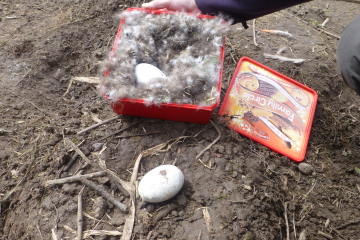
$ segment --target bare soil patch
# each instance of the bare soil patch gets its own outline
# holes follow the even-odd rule
[[[127,8],[139,6],[141,2],[122,0],[45,1],[35,0],[0,0],[0,6],[0,113],[1,117],[0,134],[0,233],[1,239],[56,239],[76,238],[78,195],[84,184],[80,182],[46,186],[46,181],[71,176],[83,168],[83,175],[102,170],[91,166],[83,167],[85,160],[74,152],[65,139],[71,139],[91,161],[102,159],[108,168],[124,181],[130,181],[135,162],[141,152],[182,135],[194,136],[174,145],[166,151],[143,157],[139,166],[138,180],[147,172],[158,165],[175,163],[185,175],[185,185],[178,195],[164,203],[143,205],[136,197],[136,216],[132,235],[134,239],[298,239],[305,233],[307,239],[360,239],[360,150],[359,141],[360,97],[347,87],[337,72],[335,50],[342,30],[360,11],[360,4],[342,1],[317,0],[257,19],[255,25],[256,47],[253,40],[253,22],[249,21],[250,29],[244,30],[241,25],[233,25],[227,38],[222,99],[240,57],[247,56],[317,91],[319,98],[305,162],[311,165],[313,171],[307,175],[300,172],[298,164],[232,131],[217,121],[216,110],[212,119],[221,132],[220,140],[203,155],[200,162],[195,157],[219,135],[213,124],[203,125],[124,116],[80,135],[76,133],[98,122],[115,116],[108,103],[97,94],[96,87],[86,83],[73,83],[68,94],[63,97],[73,76],[98,77],[99,63],[107,57],[118,27],[117,13]],[[84,230],[107,230],[123,232],[127,214],[100,196],[98,192],[86,187],[83,194]],[[119,201],[128,206],[132,204],[125,191],[120,191],[112,180],[105,176],[93,178],[93,182],[102,186]],[[265,59],[264,53],[275,54],[281,46],[287,49],[282,53],[285,57],[306,59],[305,63],[297,64]],[[293,39],[264,33],[259,29],[273,29],[287,31],[293,35]],[[120,236],[92,236],[86,239],[119,239]],[[104,139],[108,135],[135,124],[120,134]],[[76,161],[70,168],[65,169],[72,157]],[[330,21],[319,30],[326,17]]]

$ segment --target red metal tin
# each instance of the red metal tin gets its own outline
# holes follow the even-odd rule
[[[219,105],[223,67],[224,55],[224,44],[220,48],[220,60],[221,68],[219,72],[217,88],[218,96],[215,103],[210,106],[202,106],[187,104],[178,104],[172,103],[168,104],[164,103],[159,105],[151,104],[146,103],[143,99],[133,99],[127,98],[119,99],[115,102],[111,101],[110,103],[113,110],[116,114],[130,115],[135,116],[168,120],[188,122],[203,124],[207,124],[210,120],[214,109]],[[161,10],[152,10],[137,8],[130,8],[125,11],[143,11],[154,14],[177,14],[177,12]],[[123,26],[126,20],[125,18],[121,19],[117,34],[112,49],[112,53],[114,53],[117,48],[117,44],[120,37]],[[198,18],[213,18],[213,16],[203,15],[199,15]],[[109,71],[104,74],[108,75]],[[112,59],[113,55],[110,56]]]
[[[228,121],[229,127],[242,134],[266,146],[271,149],[289,157],[293,160],[299,162],[303,160],[305,156],[314,114],[318,97],[315,91],[251,59],[245,57],[240,59],[234,74],[223,103],[219,112],[224,121]]]

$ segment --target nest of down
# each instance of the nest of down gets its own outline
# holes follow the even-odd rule
[[[220,58],[221,48],[230,24],[218,17],[212,18],[202,18],[184,13],[172,14],[154,14],[139,10],[123,12],[120,16],[125,19],[120,36],[116,41],[116,50],[111,52],[109,58],[102,64],[102,79],[99,89],[100,95],[106,95],[112,102],[122,98],[143,99],[149,104],[173,103],[184,104],[190,104],[202,106],[212,106],[220,95],[217,88],[222,63]],[[166,75],[167,79],[158,79],[150,84],[139,84],[136,79],[135,66],[141,63],[148,63],[158,68]]]

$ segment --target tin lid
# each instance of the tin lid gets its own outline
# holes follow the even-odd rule
[[[309,137],[318,96],[315,91],[249,58],[244,57],[240,59],[222,105],[218,114],[228,123],[229,127],[243,135],[256,141],[279,153],[284,155],[295,161],[299,162],[304,159]]]

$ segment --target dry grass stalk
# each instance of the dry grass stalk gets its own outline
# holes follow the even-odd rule
[[[97,222],[100,222],[108,224],[112,226],[112,224],[108,221],[103,220],[99,219],[96,218],[85,212],[83,212],[83,216],[87,217],[88,218]]]
[[[205,222],[209,233],[213,232],[212,231],[212,226],[211,228],[212,221],[209,213],[208,208],[203,208],[202,210],[204,217]]]
[[[100,230],[87,230],[83,232],[83,236],[82,239],[86,239],[90,237],[91,236],[95,236],[93,235],[100,236],[120,236],[124,233],[122,233],[118,231]],[[70,227],[66,225],[63,225],[64,229],[71,233],[76,234],[76,231]]]
[[[316,180],[313,185],[310,189],[302,198],[305,199],[308,195],[309,197],[309,195],[314,188],[317,182]]]
[[[82,202],[83,204],[82,198],[83,192],[85,187],[83,187],[79,193],[78,198],[78,204],[77,221],[77,239],[80,240],[82,239],[83,228],[83,224],[82,211],[83,213],[82,206]]]
[[[197,160],[205,167],[211,170],[215,169],[216,168],[207,165],[200,159]],[[211,165],[211,160],[210,163],[209,165]]]
[[[123,235],[123,233],[118,231],[99,230],[88,230],[84,232],[84,234],[83,238],[85,238],[85,239],[91,236],[95,236],[93,235],[100,236],[119,236]]]
[[[93,161],[86,157],[84,153],[80,150],[78,146],[77,146],[68,138],[64,138],[64,142],[69,145],[70,145],[71,148],[76,152],[89,164],[95,168],[98,168],[97,164]]]
[[[286,228],[287,238],[285,239],[290,240],[290,236],[289,225],[287,213],[287,208],[288,202],[285,202],[284,207],[284,215],[286,226]]]
[[[96,85],[100,83],[100,78],[98,77],[73,77],[73,79],[72,77],[73,81],[83,82],[88,83],[94,85]]]
[[[256,41],[256,32],[255,27],[256,19],[254,19],[253,22],[253,41],[255,46],[258,47],[259,46]]]
[[[318,231],[318,233],[319,235],[324,237],[328,239],[333,239],[333,237],[332,236],[321,231]]]
[[[310,26],[317,30],[322,32],[326,34],[335,38],[340,39],[340,36],[337,36],[337,35],[330,32],[317,27],[315,27],[311,24],[300,18],[296,16],[295,15],[288,12],[286,12],[287,14],[301,22],[305,23],[305,24]],[[355,1],[353,0],[347,0],[350,1]]]
[[[303,63],[306,60],[304,59],[298,59],[290,58],[275,54],[276,55],[264,53],[265,58],[273,59],[275,60],[279,60],[283,62],[291,62],[297,64]]]
[[[75,81],[88,83],[94,85],[98,85],[100,82],[100,78],[96,77],[72,77],[69,82],[66,92],[61,96],[64,97],[69,93],[71,86],[74,80]],[[63,100],[68,100],[66,99],[65,99]]]
[[[119,115],[117,116],[116,116],[112,118],[105,120],[96,124],[85,129],[78,132],[77,134],[80,135],[91,130],[96,128],[102,125],[110,122],[119,118],[121,116]]]
[[[144,121],[145,120],[140,120],[136,122],[118,131],[112,133],[106,136],[101,138],[98,140],[97,140],[98,142],[108,138],[109,137],[113,136],[114,135],[118,134],[136,125]]]
[[[221,132],[217,125],[212,121],[211,122],[211,123],[218,133],[218,137],[209,145],[199,153],[196,157],[196,159],[198,159],[217,142],[221,137]]]

